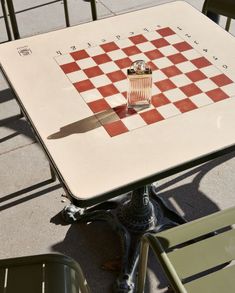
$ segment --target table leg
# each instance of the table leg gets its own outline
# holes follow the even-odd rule
[[[167,206],[163,200],[158,196],[152,186],[145,186],[132,192],[131,197],[120,201],[108,201],[87,209],[77,207],[73,205],[66,206],[62,213],[63,217],[67,222],[71,223],[76,221],[81,222],[90,222],[98,220],[102,220],[108,222],[115,231],[120,235],[123,251],[120,275],[114,287],[114,292],[123,293],[130,293],[134,292],[135,288],[136,269],[138,264],[139,258],[140,239],[143,234],[147,232],[154,233],[186,222],[185,220]]]

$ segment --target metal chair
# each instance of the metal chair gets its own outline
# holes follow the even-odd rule
[[[17,22],[16,15],[14,7],[13,0],[6,0],[7,3],[9,15],[10,20],[14,39],[19,39],[20,37],[20,35]],[[66,27],[69,27],[70,25],[69,13],[68,6],[68,0],[63,0],[64,7],[64,11]],[[97,13],[96,4],[95,0],[90,0],[92,17],[92,20],[97,20]],[[4,2],[5,0],[0,0]],[[56,2],[58,1],[54,1],[52,2]],[[57,0],[59,1],[61,0]]]
[[[149,245],[153,250],[168,278],[171,286],[175,293],[197,293],[201,292],[205,293],[228,293],[235,292],[235,283],[234,279],[235,271],[235,266],[232,262],[235,258],[235,230],[231,227],[235,222],[235,207],[233,207],[193,221],[158,233],[154,235],[150,234],[146,234],[142,239],[137,289],[138,293],[144,292],[144,286],[146,274],[147,261]]]
[[[225,28],[228,32],[229,31],[231,20],[235,18],[235,4],[234,0],[205,0],[202,10],[202,13],[208,16],[213,20],[216,16],[217,15],[221,15],[227,17],[227,20]]]
[[[13,293],[19,292],[30,293],[37,293],[41,292],[54,293],[90,293],[89,289],[81,269],[79,265],[72,259],[66,256],[58,254],[45,254],[41,255],[22,257],[0,260],[0,292]]]

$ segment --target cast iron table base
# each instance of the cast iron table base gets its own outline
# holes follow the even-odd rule
[[[128,198],[111,200],[97,205],[87,209],[79,208],[72,204],[66,206],[62,212],[63,217],[67,223],[80,222],[90,222],[98,220],[107,221],[116,232],[120,235],[121,239],[123,252],[121,270],[120,275],[115,285],[114,292],[123,293],[130,293],[134,292],[135,288],[136,271],[138,263],[139,257],[140,240],[142,235],[147,232],[151,232],[155,233],[186,222],[184,219],[168,207],[161,198],[157,196],[153,186],[146,186],[133,191]]]

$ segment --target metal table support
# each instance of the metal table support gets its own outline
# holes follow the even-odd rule
[[[123,250],[121,270],[120,275],[114,287],[114,292],[125,293],[130,292],[134,292],[135,288],[136,269],[138,264],[140,243],[142,235],[146,233],[146,232],[153,233],[173,227],[186,222],[185,220],[167,206],[161,198],[157,196],[153,186],[148,185],[134,190],[126,199],[115,200],[111,200],[100,204],[88,209],[79,208],[72,204],[65,207],[66,208],[62,211],[62,215],[66,222],[70,223],[77,222],[92,222],[98,220],[107,221],[111,226],[120,236]]]

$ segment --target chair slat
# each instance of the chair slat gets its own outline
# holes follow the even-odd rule
[[[75,271],[67,266],[67,265],[62,264],[48,263],[45,266],[45,292],[56,293],[62,293],[66,292],[77,293],[79,292],[78,280],[77,280]]]
[[[182,248],[176,249],[168,254],[169,258],[176,270],[180,278],[185,278],[207,270],[229,261],[235,259],[235,231],[233,229],[217,235],[200,241],[189,245]]]
[[[1,267],[0,272],[0,293],[3,293],[4,291],[4,287],[5,273],[5,269],[2,269]]]
[[[22,266],[10,267],[8,268],[7,283],[6,292],[9,293],[21,292],[28,293],[42,293],[42,276],[43,278],[42,271],[42,267],[39,263],[38,265],[32,265]]]
[[[201,236],[205,235],[209,233],[220,229],[224,227],[229,226],[235,223],[235,207],[234,207],[221,211],[215,213],[207,216],[179,226],[161,232],[156,235],[162,246],[165,249],[178,245]]]
[[[187,284],[185,284],[185,287],[188,293],[197,293],[201,292],[212,293],[228,293],[235,292],[235,284],[234,280],[235,272],[235,266],[230,266],[228,267],[201,278],[191,282]]]

